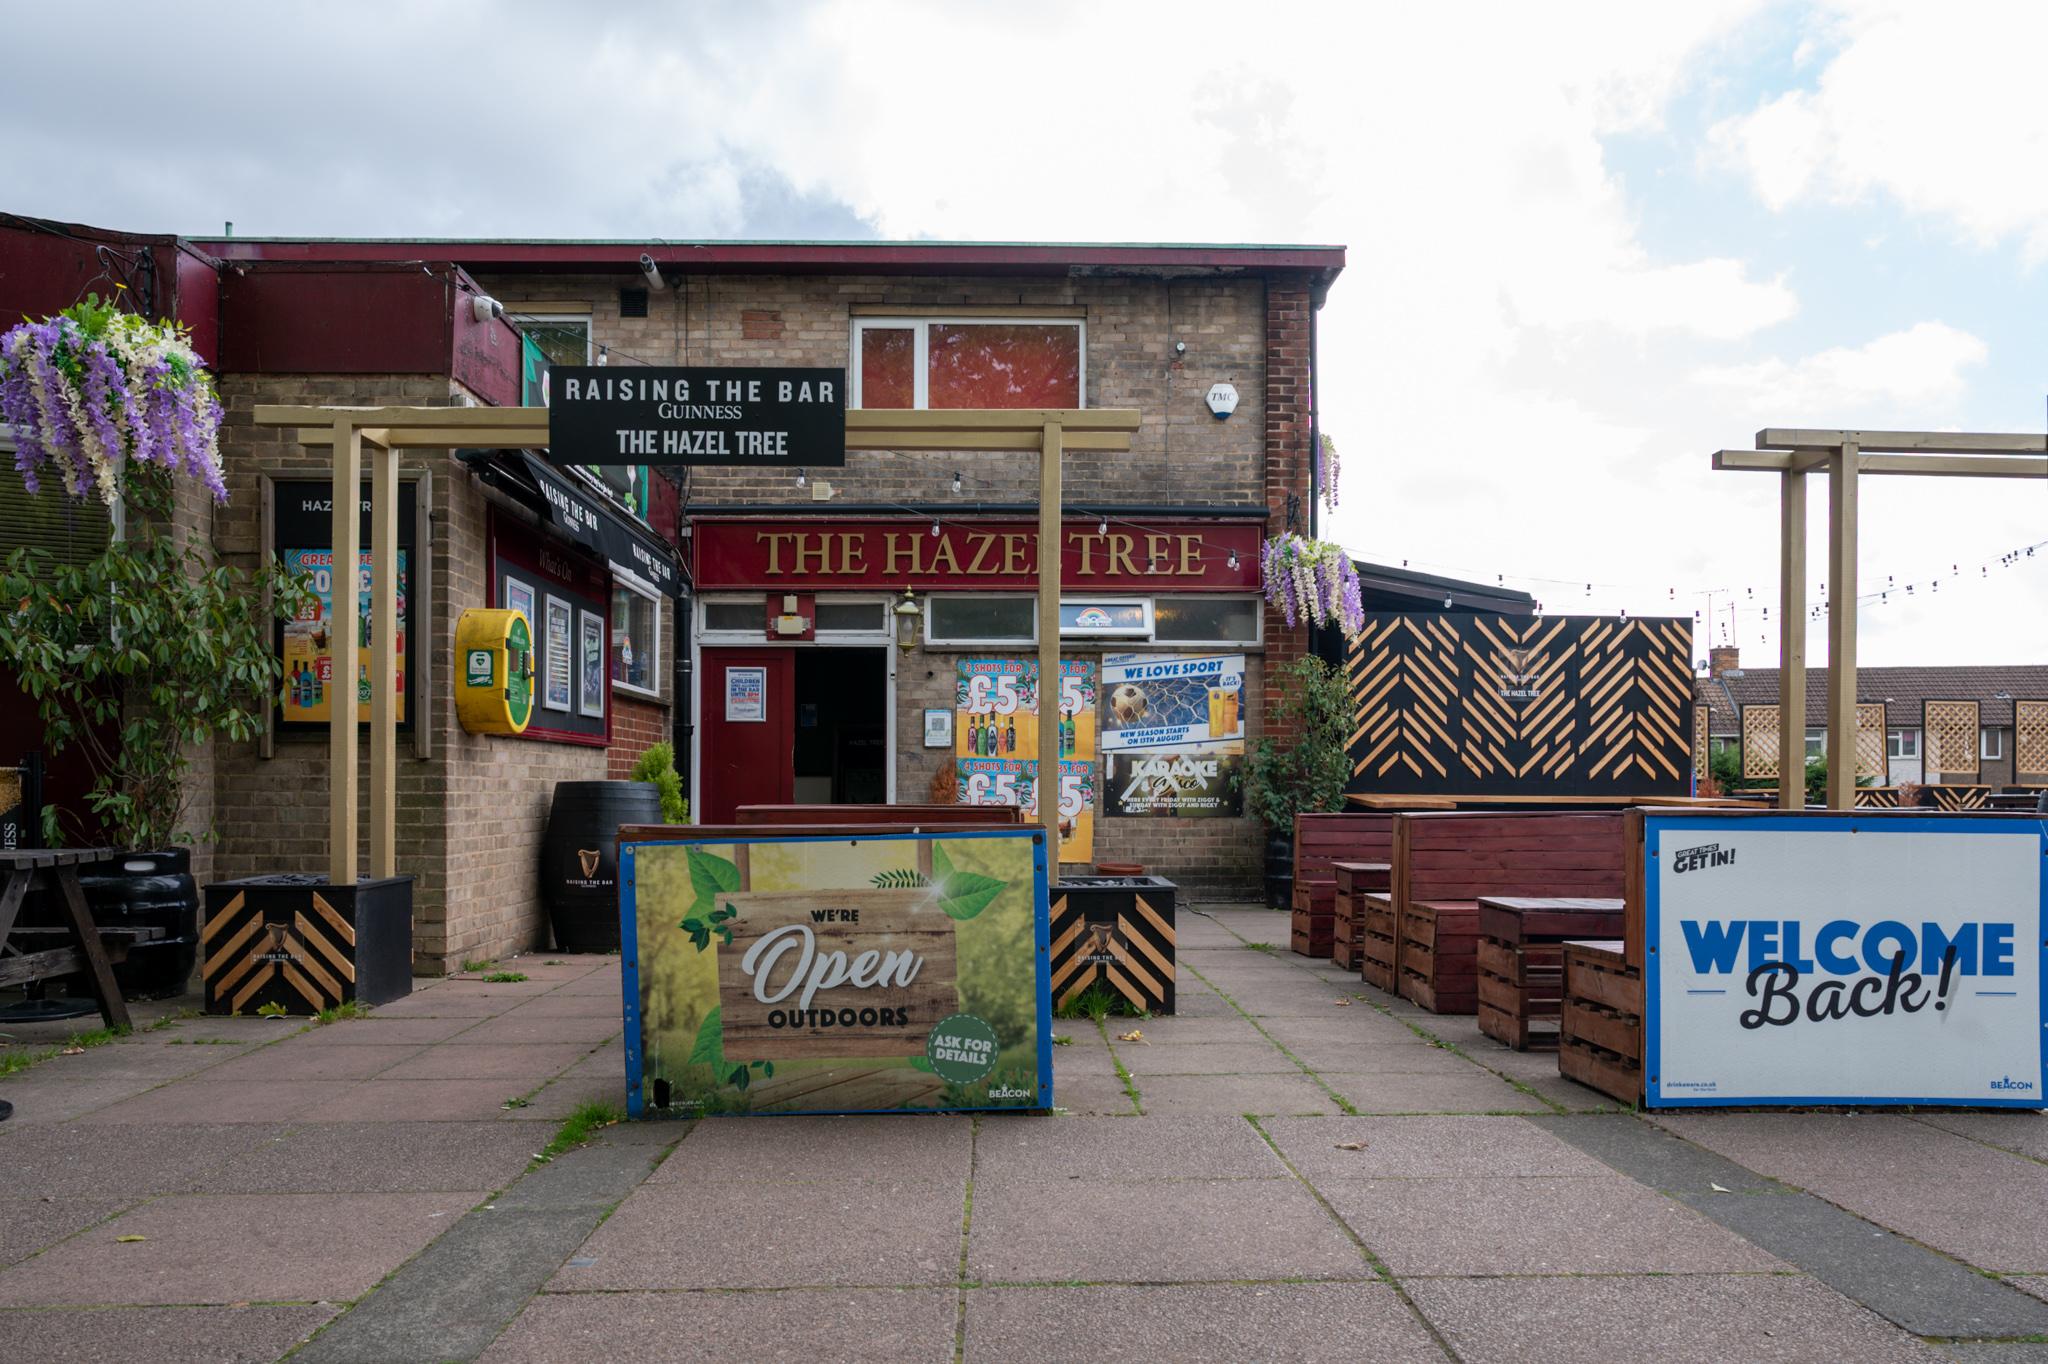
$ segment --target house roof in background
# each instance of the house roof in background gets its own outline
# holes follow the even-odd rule
[[[1858,703],[1885,702],[1887,727],[1918,728],[1922,722],[1922,703],[1927,700],[1979,700],[1981,725],[2006,728],[2013,724],[2013,699],[2048,700],[2048,665],[1998,665],[1994,666],[1927,666],[1858,668],[1857,681]],[[1710,732],[1716,736],[1740,735],[1740,706],[1779,703],[1779,668],[1729,669],[1716,678],[1695,678],[1695,698],[1711,706]],[[1828,723],[1827,668],[1813,667],[1805,675],[1808,726],[1819,729]]]

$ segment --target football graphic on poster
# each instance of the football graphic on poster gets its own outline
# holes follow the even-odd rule
[[[1142,687],[1128,682],[1116,687],[1111,696],[1112,709],[1120,723],[1128,725],[1143,717],[1148,709],[1147,697]]]

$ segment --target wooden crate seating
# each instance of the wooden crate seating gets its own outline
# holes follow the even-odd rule
[[[1334,948],[1334,914],[1312,914],[1300,909],[1291,913],[1290,947],[1294,953],[1313,958],[1331,958]]]
[[[1294,873],[1292,909],[1327,914],[1335,913],[1336,877],[1334,867],[1337,861],[1391,861],[1394,813],[1342,813],[1297,814],[1294,832]]]
[[[1624,837],[1624,811],[1589,813],[1406,813],[1396,816],[1393,853],[1394,949],[1400,994],[1439,1014],[1477,1012],[1477,899],[1482,896],[1623,896],[1627,861]],[[1421,951],[1409,952],[1409,941],[1426,926],[1431,940]],[[1422,905],[1457,905],[1447,920],[1440,908],[1423,912]]]
[[[1341,861],[1332,865],[1336,878],[1336,896],[1333,927],[1333,962],[1344,970],[1360,970],[1363,934],[1363,894],[1389,890],[1391,877],[1391,864],[1387,862],[1363,861]]]
[[[1362,907],[1362,927],[1360,941],[1360,972],[1364,982],[1392,994],[1398,993],[1399,972],[1396,951],[1397,934],[1392,891],[1362,891],[1357,897]]]
[[[1567,938],[1620,934],[1624,926],[1624,900],[1588,897],[1480,897],[1479,908],[1477,1007],[1481,1032],[1517,1050],[1556,1045],[1562,1000],[1563,944]]]
[[[1640,970],[1627,963],[1622,940],[1566,941],[1562,950],[1564,992],[1560,1014],[1559,1073],[1626,1103],[1639,1104],[1643,1094],[1642,1053],[1643,982]]]

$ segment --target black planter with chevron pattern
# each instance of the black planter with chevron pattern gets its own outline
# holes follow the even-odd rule
[[[361,880],[351,886],[338,886],[311,875],[271,875],[210,884],[205,888],[206,914],[199,936],[205,1011],[209,1014],[252,1014],[274,1003],[288,1015],[307,1016],[352,1001],[372,1006],[408,995],[412,987],[412,876]]]
[[[1158,876],[1083,876],[1059,880],[1050,893],[1051,991],[1055,1005],[1063,1004],[1099,983],[1147,1014],[1173,1014],[1176,976],[1174,910],[1178,886]]]

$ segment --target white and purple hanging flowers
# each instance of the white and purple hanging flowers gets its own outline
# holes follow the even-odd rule
[[[1267,539],[1261,550],[1262,578],[1267,602],[1280,608],[1290,629],[1305,620],[1319,627],[1334,623],[1349,639],[1357,636],[1365,626],[1359,577],[1347,552],[1339,545],[1289,533]]]
[[[1318,454],[1318,481],[1319,495],[1325,506],[1335,510],[1339,500],[1339,483],[1341,468],[1339,453],[1334,441],[1326,432],[1320,435]]]
[[[134,316],[95,296],[41,322],[23,322],[0,336],[0,417],[14,429],[17,448],[15,465],[29,491],[36,492],[52,469],[74,499],[95,493],[110,507],[120,498],[124,471],[131,460],[199,478],[221,503],[227,500],[217,439],[222,410],[211,379],[181,327]]]

